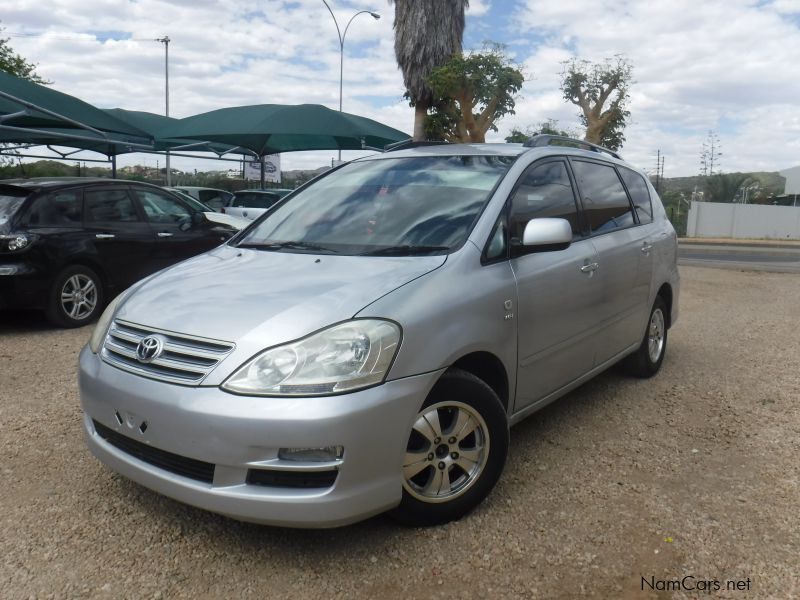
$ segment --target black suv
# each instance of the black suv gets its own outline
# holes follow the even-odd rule
[[[0,308],[29,308],[44,309],[49,319],[60,326],[75,327],[88,323],[100,312],[107,301],[136,281],[156,271],[215,247],[237,232],[228,226],[208,221],[203,214],[173,194],[153,185],[119,180],[75,178],[43,178],[0,182]]]

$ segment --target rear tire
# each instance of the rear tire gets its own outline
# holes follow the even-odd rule
[[[406,525],[419,526],[437,525],[461,518],[478,505],[490,492],[502,473],[508,451],[509,433],[507,417],[498,396],[485,382],[468,372],[453,368],[444,373],[423,404],[410,433],[402,468],[403,493],[400,505],[389,513],[393,518]]]
[[[56,325],[67,328],[79,327],[91,323],[99,314],[103,307],[104,296],[101,279],[95,271],[88,267],[81,265],[73,265],[62,270],[55,278],[51,288],[46,311],[47,318]]]
[[[657,296],[651,311],[644,337],[638,351],[626,358],[623,364],[626,371],[631,375],[642,378],[649,378],[655,375],[660,369],[667,347],[667,305],[661,297]]]

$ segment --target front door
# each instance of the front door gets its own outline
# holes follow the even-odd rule
[[[154,270],[164,268],[185,259],[202,253],[220,244],[223,240],[201,213],[196,213],[180,200],[168,194],[155,190],[140,188],[133,188],[133,194],[138,200],[152,228],[154,239],[152,257]]]
[[[83,213],[85,233],[91,246],[95,248],[96,254],[109,283],[119,292],[149,273],[150,248],[152,244],[152,234],[148,225],[142,218],[129,194],[127,186],[110,186],[108,187],[93,187],[84,189],[84,209]]]
[[[518,291],[518,378],[515,411],[543,398],[573,381],[592,369],[594,339],[598,317],[596,308],[598,289],[595,269],[597,254],[591,240],[585,237],[579,218],[572,182],[564,159],[546,159],[533,164],[521,178],[511,198],[509,225],[512,247],[511,266],[516,278]],[[531,218],[558,217],[569,220],[573,230],[573,243],[565,250],[529,252],[519,245],[525,226]]]

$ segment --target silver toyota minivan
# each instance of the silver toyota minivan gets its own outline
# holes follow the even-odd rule
[[[677,236],[649,179],[609,150],[579,142],[538,135],[525,144],[415,145],[350,162],[301,187],[224,245],[162,271],[132,286],[109,305],[80,356],[79,380],[88,447],[105,465],[142,485],[183,502],[246,521],[296,527],[329,527],[350,523],[387,510],[402,522],[426,526],[460,518],[482,501],[502,474],[512,425],[619,361],[635,376],[650,377],[661,368],[669,329],[678,316]]]

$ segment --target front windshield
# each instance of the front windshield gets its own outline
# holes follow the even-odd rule
[[[8,233],[10,226],[9,222],[13,216],[23,203],[27,195],[27,192],[26,195],[10,195],[0,194],[0,234]]]
[[[411,158],[381,159],[350,163],[297,193],[239,240],[238,246],[336,253],[350,255],[444,253],[463,244],[494,188],[513,162],[514,157],[498,156],[430,156]]]

